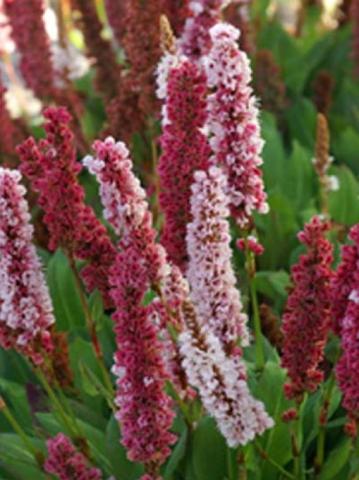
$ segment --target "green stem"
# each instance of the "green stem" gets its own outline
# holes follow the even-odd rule
[[[353,439],[353,443],[352,458],[354,461],[355,463],[359,458],[359,436],[357,436],[356,439]],[[356,471],[355,470],[353,476],[352,474],[350,480],[359,480],[359,472],[357,471],[356,464],[354,467]],[[357,428],[359,428],[359,421],[357,421]],[[352,470],[353,472],[353,467]]]
[[[42,456],[41,452],[36,449],[30,441],[21,426],[11,412],[2,398],[0,396],[0,410],[11,425],[14,431],[18,434],[22,441],[25,447],[28,451],[34,458],[36,462],[42,471],[42,463],[41,456]]]
[[[226,450],[227,469],[228,480],[235,480],[235,474],[233,466],[233,464],[231,456],[231,451],[229,447],[227,447]]]
[[[328,410],[332,394],[335,384],[335,377],[333,372],[331,372],[331,376],[328,383],[327,388],[323,396],[323,401],[320,412],[319,419],[319,431],[317,441],[317,451],[315,463],[316,474],[320,474],[319,473],[322,467],[324,461],[325,445],[326,427],[328,416]]]
[[[246,266],[247,273],[248,277],[250,294],[253,313],[255,341],[256,368],[259,372],[263,370],[265,365],[265,359],[263,339],[263,335],[261,329],[261,325],[257,293],[254,280],[256,271],[255,261],[255,257],[252,251],[249,250],[247,242],[247,239],[245,239],[246,244],[245,248]]]
[[[256,364],[257,370],[262,371],[265,365],[265,359],[263,341],[263,335],[261,329],[261,324],[259,310],[257,294],[255,286],[253,280],[251,280],[250,285],[250,289],[254,321],[254,327],[256,343],[255,342],[256,354]]]
[[[278,470],[281,474],[287,478],[292,479],[297,478],[287,471],[273,459],[271,458],[258,442],[259,441],[255,441],[254,445],[262,458],[269,463]]]
[[[301,468],[300,451],[301,449],[299,436],[300,432],[299,423],[300,425],[299,412],[299,408],[298,410],[298,419],[294,422],[294,426],[291,432],[292,449],[294,466],[294,478],[299,479],[297,480],[301,479]]]
[[[302,414],[307,398],[307,394],[305,394],[301,402],[297,404],[297,418],[294,423],[294,427],[291,433],[292,439],[292,447],[294,463],[294,477],[299,480],[302,480],[305,469],[305,466],[302,461],[303,452],[302,451]]]
[[[73,425],[69,419],[68,413],[65,410],[46,378],[42,371],[38,368],[36,368],[35,371],[40,381],[48,395],[57,412],[63,423],[67,429],[69,434],[74,437],[79,435],[76,425]]]
[[[247,475],[247,471],[246,466],[245,455],[244,453],[240,448],[237,455],[238,471],[238,480],[247,480],[248,476]]]
[[[114,391],[112,382],[109,374],[107,369],[105,365],[100,343],[96,331],[96,325],[92,317],[85,293],[82,281],[80,277],[73,257],[71,254],[67,254],[68,261],[71,269],[73,273],[75,279],[75,283],[79,294],[79,298],[83,309],[86,321],[87,327],[90,333],[91,341],[94,353],[98,363],[103,379],[105,385],[109,392],[113,397]]]

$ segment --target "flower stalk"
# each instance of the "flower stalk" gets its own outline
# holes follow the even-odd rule
[[[258,298],[255,283],[256,265],[254,252],[249,248],[248,239],[246,236],[244,240],[246,264],[245,262],[249,285],[249,290],[252,308],[255,337],[255,346],[256,368],[258,372],[263,371],[265,364],[265,359],[263,337],[261,326]]]
[[[42,471],[43,465],[43,456],[41,452],[35,448],[29,439],[27,435],[10,410],[6,404],[4,399],[0,396],[0,410],[3,414],[14,430],[18,434],[22,441],[26,449],[33,457],[36,462]]]
[[[96,331],[96,325],[92,317],[86,297],[83,284],[76,266],[75,260],[71,254],[68,254],[67,256],[71,270],[74,276],[75,282],[85,317],[86,323],[90,334],[91,342],[96,359],[100,369],[105,386],[111,396],[113,397],[114,391],[111,379],[105,364],[103,354],[99,340]]]

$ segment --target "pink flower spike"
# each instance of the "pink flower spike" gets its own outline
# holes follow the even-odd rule
[[[248,226],[251,222],[252,212],[267,213],[268,209],[261,171],[259,167],[262,163],[261,153],[263,145],[263,141],[260,134],[259,114],[252,88],[250,87],[251,71],[248,56],[238,48],[239,31],[234,27],[224,23],[220,23],[211,28],[210,33],[212,41],[212,47],[207,57],[203,60],[208,80],[208,86],[212,92],[208,98],[208,119],[207,126],[210,136],[210,142],[213,152],[211,160],[213,164],[222,167],[229,179],[228,188],[230,203],[231,214],[241,228]]]
[[[246,367],[240,355],[227,356],[218,338],[210,331],[204,327],[199,326],[194,309],[190,302],[184,301],[183,312],[186,322],[186,329],[179,335],[180,349],[183,359],[182,363],[190,384],[198,389],[203,404],[207,411],[216,421],[218,427],[227,442],[228,446],[235,448],[239,445],[245,445],[258,434],[262,434],[265,430],[273,426],[273,420],[268,416],[262,403],[253,398],[249,390],[246,379]]]
[[[47,473],[55,475],[61,480],[102,480],[103,476],[100,470],[90,466],[88,461],[85,456],[76,449],[69,438],[62,433],[60,433],[47,441],[48,457],[45,462],[44,467]]]
[[[185,23],[182,36],[180,40],[180,46],[184,54],[193,60],[198,60],[202,55],[206,55],[210,49],[212,42],[209,31],[221,18],[221,12],[230,2],[227,0],[195,0],[190,2],[190,12],[191,14]]]
[[[349,235],[349,237],[354,243],[342,246],[341,251],[341,261],[332,279],[331,285],[332,289],[332,305],[333,327],[336,334],[340,335],[341,327],[349,301],[349,296],[354,289],[355,285],[355,275],[359,259],[359,224],[351,228]]]
[[[323,236],[331,226],[316,216],[305,226],[303,231],[299,233],[298,238],[307,248],[307,253],[301,256],[298,263],[292,267],[291,275],[293,286],[288,298],[283,320],[283,332],[284,338],[282,362],[283,367],[287,369],[290,381],[285,387],[285,393],[290,398],[300,398],[303,393],[315,391],[323,379],[323,372],[320,367],[330,325],[331,303],[331,295],[330,282],[332,277],[331,264],[333,260],[332,244]]]
[[[4,163],[8,166],[12,166],[17,163],[16,156],[16,144],[20,139],[21,135],[18,127],[14,120],[10,116],[6,103],[6,88],[4,87],[0,77],[0,154],[3,165]]]
[[[359,225],[355,225],[350,231],[349,237],[354,243],[350,245],[344,245],[342,248],[342,256],[341,261],[332,281],[332,288],[333,314],[335,322],[334,327],[341,340],[342,355],[337,365],[336,374],[339,386],[343,393],[343,405],[349,414],[349,421],[346,430],[354,436],[357,434],[355,426],[359,420],[359,346],[358,342],[359,334],[359,244]]]
[[[231,263],[232,255],[230,244],[231,238],[227,219],[229,215],[228,200],[225,193],[227,185],[227,180],[221,170],[215,167],[211,167],[208,173],[201,171],[195,173],[192,189],[191,210],[193,220],[188,226],[187,241],[189,257],[189,263],[187,275],[191,288],[191,297],[195,307],[200,324],[219,338],[226,350],[230,351],[235,347],[237,340],[241,339],[242,345],[249,345],[249,336],[246,325],[248,317],[244,314],[239,291],[236,287],[236,280]]]
[[[340,389],[343,393],[343,405],[349,414],[349,418],[353,419],[359,422],[359,346],[358,342],[359,334],[359,293],[357,289],[354,289],[349,296],[347,309],[341,323],[341,333],[340,337],[341,341],[342,355],[336,367],[336,375]],[[354,277],[357,285],[359,280],[359,271],[357,269]]]
[[[17,148],[22,163],[21,167],[23,172],[31,182],[33,190],[39,194],[38,204],[45,212],[44,221],[48,228],[50,236],[49,247],[52,251],[60,246],[69,256],[88,261],[80,272],[89,292],[96,288],[102,293],[106,307],[111,307],[111,300],[109,295],[108,272],[114,260],[116,251],[105,228],[95,215],[92,209],[85,204],[85,193],[77,178],[82,166],[76,161],[76,151],[74,145],[74,136],[69,127],[71,116],[64,107],[52,108],[44,110],[46,138],[36,143],[32,136]]]
[[[145,192],[138,179],[134,174],[132,162],[129,156],[129,151],[123,142],[116,142],[111,136],[102,141],[98,140],[94,142],[93,147],[96,157],[87,156],[83,162],[90,172],[95,175],[100,185],[100,192],[102,203],[104,207],[104,216],[110,222],[121,239],[120,246],[126,248],[130,246],[136,249],[145,262],[151,283],[157,284],[161,281],[168,270],[165,251],[161,245],[155,243],[156,232],[152,225],[152,215],[149,210]]]
[[[48,97],[54,93],[54,85],[55,75],[53,67],[49,39],[46,32],[43,18],[44,12],[44,4],[43,0],[3,0],[4,7],[11,26],[11,35],[15,43],[20,54],[20,69],[25,81],[29,88],[33,90],[36,96],[40,98],[44,98]]]
[[[196,170],[208,168],[210,150],[206,136],[202,131],[206,118],[206,79],[197,66],[186,60],[182,60],[180,64],[170,69],[167,87],[167,96],[165,106],[165,122],[161,138],[162,154],[159,161],[158,171],[161,185],[160,198],[160,205],[165,217],[165,221],[161,241],[168,253],[169,259],[184,271],[187,265],[186,232],[186,227],[191,218],[190,213],[190,188],[193,181],[193,175]]]
[[[175,415],[171,408],[172,404],[170,397],[165,392],[165,382],[168,377],[163,361],[163,348],[158,337],[158,330],[151,305],[147,306],[142,305],[144,295],[149,287],[149,283],[146,268],[140,256],[135,248],[129,247],[118,255],[112,273],[111,279],[113,287],[112,294],[116,309],[113,319],[115,326],[117,345],[117,349],[113,371],[118,378],[117,383],[117,392],[115,402],[118,407],[116,417],[121,424],[122,442],[127,450],[129,459],[147,464],[161,465],[171,453],[170,446],[177,438],[169,431]]]
[[[54,321],[53,310],[51,301],[40,262],[33,244],[32,244],[33,228],[30,224],[30,216],[25,198],[25,188],[20,184],[21,176],[18,171],[5,169],[0,167],[0,345],[4,348],[13,348],[30,358],[35,364],[42,363],[45,352],[52,349],[50,329]]]
[[[156,242],[156,232],[152,225],[152,217],[146,199],[146,194],[133,172],[132,165],[127,148],[121,141],[117,143],[110,137],[103,141],[96,141],[93,146],[96,153],[95,157],[87,156],[83,162],[93,174],[95,174],[100,184],[100,193],[104,209],[104,215],[113,226],[120,239],[119,248],[127,251],[130,247],[132,251],[137,252],[138,260],[145,270],[148,282],[153,290],[169,296],[168,306],[178,313],[183,291],[180,279],[182,274],[174,267],[169,265],[164,247]],[[157,298],[156,303],[158,317],[162,329],[160,333],[166,345],[165,355],[167,362],[166,366],[171,373],[171,379],[175,385],[186,391],[186,387],[181,380],[180,364],[177,357],[177,347],[168,335],[167,328],[168,314],[161,302]],[[176,314],[176,320],[171,319],[171,323],[178,331],[182,328],[180,317]],[[184,391],[180,393],[185,395],[188,393]]]

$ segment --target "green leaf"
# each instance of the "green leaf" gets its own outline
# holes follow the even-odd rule
[[[358,131],[351,127],[347,127],[342,129],[338,138],[333,139],[332,148],[335,160],[341,163],[344,163],[350,167],[355,173],[357,176],[359,173],[358,156],[359,148],[359,136]],[[358,109],[359,111],[359,104]],[[359,127],[359,121],[358,124]]]
[[[91,394],[89,394],[89,389],[90,387],[84,380],[82,365],[85,364],[87,368],[91,370],[92,374],[96,376],[99,381],[102,381],[101,371],[94,354],[91,344],[78,336],[75,340],[70,343],[69,348],[71,368],[74,374],[74,381],[75,385],[80,392],[81,398],[87,405],[95,409],[101,408],[103,399],[97,395],[94,397],[91,390]]]
[[[176,470],[179,464],[184,457],[186,452],[186,448],[188,436],[188,430],[186,427],[182,432],[180,439],[177,442],[169,459],[165,468],[164,475],[164,480],[170,480],[172,476]]]
[[[280,185],[282,181],[285,170],[286,172],[287,162],[281,136],[276,125],[276,121],[273,115],[267,112],[263,112],[261,116],[261,125],[262,135],[265,142],[262,155],[263,159],[263,170],[265,183],[267,190],[271,191]]]
[[[314,171],[312,161],[313,153],[304,148],[299,142],[295,140],[293,146],[293,151],[287,162],[287,169],[282,173],[283,183],[283,192],[292,202],[297,209],[302,211],[305,207],[309,205],[311,198],[314,197]]]
[[[32,420],[31,413],[27,396],[25,389],[23,386],[13,382],[8,381],[0,377],[0,391],[1,395],[5,398],[7,405],[12,412],[15,417],[21,424],[23,428],[27,431],[32,431]]]
[[[98,396],[100,393],[99,388],[96,387],[97,383],[92,381],[92,379],[90,376],[85,364],[81,361],[79,363],[79,370],[81,374],[83,391],[87,394],[94,397]],[[98,382],[100,382],[99,379]]]
[[[97,326],[101,321],[103,316],[104,308],[101,293],[97,290],[96,290],[90,295],[89,300],[89,306],[91,314],[93,320],[96,324]]]
[[[308,73],[307,66],[303,63],[303,59],[300,53],[298,46],[293,39],[284,29],[280,23],[275,21],[272,21],[265,24],[262,29],[258,34],[259,48],[270,49],[274,55],[277,64],[280,65],[286,85],[293,91],[300,91],[302,88]]]
[[[257,290],[261,293],[274,300],[275,300],[278,295],[282,297],[287,297],[287,288],[289,285],[289,276],[287,272],[283,270],[278,271],[261,271],[257,272],[254,282]]]
[[[339,446],[332,451],[329,455],[324,465],[318,480],[330,480],[334,478],[340,471],[345,465],[348,461],[351,453],[352,445],[351,439],[345,438],[341,442]]]
[[[137,480],[143,473],[143,466],[139,464],[131,462],[127,459],[126,451],[120,442],[121,437],[117,420],[112,416],[108,423],[106,431],[105,447],[107,451],[107,455],[112,467],[112,471],[116,478],[123,480]]]
[[[330,214],[334,221],[341,223],[347,226],[351,226],[359,221],[359,186],[358,182],[350,170],[344,166],[337,168],[333,167],[332,172],[339,180],[339,189],[330,193],[329,200],[329,208]]]
[[[80,328],[85,326],[85,319],[84,314],[77,290],[74,277],[65,256],[59,249],[52,257],[48,264],[47,277],[49,287],[53,303],[57,326],[59,330],[65,330],[69,331],[73,329]]]
[[[297,99],[287,111],[285,115],[287,120],[288,127],[292,138],[300,142],[301,145],[314,152],[314,148],[316,135],[316,122],[317,112],[312,102],[303,97]]]
[[[0,433],[0,464],[2,464],[8,472],[18,479],[25,480],[44,480],[45,476],[36,463],[32,455],[26,450],[22,441],[16,434],[10,433]],[[28,437],[33,445],[41,451],[45,452],[44,443],[40,440]]]
[[[279,364],[271,361],[267,362],[254,391],[254,396],[263,401],[267,411],[272,417],[276,425],[264,435],[261,439],[264,449],[272,459],[281,465],[284,465],[290,461],[292,454],[290,437],[288,425],[282,422],[281,418],[282,414],[291,404],[287,401],[283,394],[283,388],[286,378],[285,370],[281,368]],[[263,462],[261,469],[263,476],[266,480],[275,479],[275,471],[271,465],[267,462]]]
[[[225,478],[226,466],[226,453],[227,447],[224,439],[217,428],[214,420],[209,417],[203,417],[199,422],[197,427],[193,434],[192,454],[193,456],[193,466],[196,480],[221,480]]]
[[[273,271],[282,268],[287,268],[291,251],[298,243],[296,235],[299,229],[299,224],[297,219],[296,210],[282,193],[277,191],[271,193],[268,198],[270,209],[269,213],[264,216],[256,216],[256,224],[260,233],[260,239],[265,248],[264,254],[259,257],[259,261],[260,269]]]

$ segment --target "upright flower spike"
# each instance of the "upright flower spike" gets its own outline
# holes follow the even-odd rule
[[[260,135],[259,115],[252,89],[249,84],[251,77],[251,71],[247,55],[238,49],[237,42],[240,31],[227,24],[220,23],[209,30],[213,45],[208,55],[204,60],[208,79],[208,85],[211,90],[208,100],[208,127],[211,138],[210,142],[213,152],[212,163],[223,168],[229,179],[228,190],[230,201],[231,214],[242,229],[250,223],[253,212],[266,213],[268,209],[261,171],[259,167],[262,163],[261,155],[263,141]]]
[[[263,404],[252,397],[247,385],[245,366],[240,356],[234,355],[229,357],[225,353],[218,338],[204,327],[199,326],[193,306],[190,301],[183,301],[182,311],[186,323],[186,327],[179,337],[180,349],[183,359],[183,366],[187,374],[190,384],[198,389],[204,406],[210,415],[214,417],[218,427],[227,442],[228,446],[235,448],[239,445],[244,445],[253,439],[257,434],[261,434],[267,429],[273,427],[273,421],[265,411]]]
[[[165,0],[165,9],[164,14],[165,12],[168,17],[171,25],[177,37],[182,33],[187,17],[190,15],[190,0]]]
[[[39,98],[48,98],[53,94],[54,88],[54,73],[52,63],[50,46],[43,19],[44,9],[44,4],[43,0],[4,0],[5,11],[10,23],[12,29],[11,34],[14,41],[20,54],[20,69],[26,83],[34,92]]]
[[[231,262],[232,253],[230,246],[231,238],[227,219],[229,215],[228,200],[225,193],[227,181],[221,170],[215,167],[211,167],[208,173],[201,171],[195,172],[191,202],[192,222],[188,224],[187,240],[189,259],[187,275],[191,288],[191,297],[194,304],[199,322],[220,340],[225,351],[231,353],[235,348],[239,337],[243,345],[248,345],[249,337],[246,325],[247,318],[243,311],[239,290],[236,287],[236,281]]]
[[[334,273],[331,284],[332,294],[332,311],[333,323],[332,327],[336,334],[340,335],[342,324],[348,304],[350,294],[355,289],[355,277],[356,267],[359,262],[359,225],[356,225],[350,229],[349,238],[354,243],[345,245],[341,248],[341,262]]]
[[[126,447],[129,460],[145,463],[147,473],[156,473],[159,467],[170,454],[170,445],[175,442],[176,437],[169,432],[175,415],[171,408],[171,400],[164,391],[165,382],[168,378],[163,361],[163,348],[158,338],[158,331],[153,316],[151,305],[146,307],[142,305],[145,294],[150,285],[146,267],[136,248],[129,246],[118,255],[112,272],[111,279],[113,287],[112,294],[116,309],[113,319],[114,321],[118,348],[115,357],[114,373],[118,376],[116,402],[118,409],[116,416],[121,425],[122,443]]]
[[[30,223],[30,216],[27,203],[24,198],[25,188],[20,184],[21,176],[18,171],[5,169],[0,167],[0,344],[4,349],[13,348],[28,357],[36,364],[43,363],[45,352],[50,352],[52,348],[50,329],[54,321],[52,305],[39,259],[32,241],[33,229]]]
[[[183,53],[193,60],[198,60],[209,52],[212,42],[209,32],[211,28],[221,19],[221,12],[229,2],[226,0],[195,0],[190,3],[190,14],[191,14],[185,23],[180,43],[181,49]]]
[[[283,336],[284,334],[282,364],[287,370],[290,381],[285,387],[285,393],[290,398],[300,398],[305,391],[314,392],[323,379],[323,373],[319,366],[323,358],[324,349],[330,327],[331,309],[331,295],[330,282],[332,277],[331,264],[333,260],[332,246],[324,235],[329,229],[329,223],[323,221],[318,217],[313,217],[310,223],[306,224],[303,231],[299,233],[298,238],[307,248],[307,253],[301,256],[298,263],[292,267],[291,273],[293,286],[289,295],[283,319]]]
[[[77,178],[82,166],[76,162],[76,154],[73,141],[73,135],[69,128],[70,116],[65,108],[47,108],[44,113],[46,121],[45,126],[47,137],[37,143],[31,137],[18,147],[18,152],[21,158],[23,171],[30,181],[35,192],[39,193],[38,203],[45,212],[44,221],[48,228],[50,234],[49,247],[52,251],[61,246],[70,258],[78,258],[89,262],[80,272],[90,292],[97,287],[103,296],[106,306],[111,306],[111,300],[109,296],[108,272],[114,260],[116,251],[109,237],[105,228],[96,217],[92,209],[84,203],[85,193]]]
[[[121,20],[121,44],[124,49],[130,68],[121,77],[121,87],[117,95],[106,108],[109,125],[107,133],[114,137],[123,139],[129,144],[134,132],[144,129],[149,116],[157,115],[159,108],[155,93],[155,79],[154,74],[161,55],[161,44],[159,27],[161,15],[167,14],[171,16],[171,21],[176,18],[175,27],[181,22],[181,16],[186,9],[185,5],[187,0],[159,0],[148,2],[137,1],[123,2],[125,13]],[[109,13],[115,10],[114,0],[107,0]],[[113,21],[118,24],[120,20],[117,6],[117,11]]]
[[[16,144],[19,139],[19,131],[15,123],[11,118],[6,106],[6,102],[5,98],[6,90],[2,84],[0,78],[0,149],[1,163],[5,163],[9,165],[14,165],[16,162],[15,158],[16,154],[16,149],[15,151]]]
[[[320,207],[323,214],[327,216],[329,207],[328,202],[328,194],[330,190],[338,190],[338,181],[337,177],[328,175],[328,170],[334,158],[330,156],[330,133],[327,118],[322,114],[318,112],[317,119],[316,144],[315,145],[315,157],[313,160],[314,168],[319,180],[320,188]]]
[[[80,25],[84,35],[86,45],[89,55],[95,59],[95,67],[96,71],[95,86],[101,95],[108,101],[115,97],[118,93],[121,74],[121,67],[117,63],[115,54],[109,41],[102,37],[103,26],[97,14],[95,3],[93,0],[71,0],[74,9],[78,9],[81,14],[81,20]]]
[[[96,157],[87,156],[83,161],[84,165],[96,176],[100,184],[100,192],[102,203],[104,207],[104,216],[114,228],[117,235],[121,238],[120,247],[125,248],[131,247],[137,250],[145,263],[151,283],[156,284],[162,281],[166,267],[166,254],[162,246],[155,243],[156,232],[152,225],[152,216],[149,210],[145,192],[133,172],[133,167],[129,152],[124,143],[115,141],[111,136],[103,141],[95,141],[93,145]]]
[[[132,85],[132,91],[138,92],[138,108],[145,117],[155,114],[159,107],[155,94],[155,69],[161,55],[159,23],[161,14],[166,13],[165,4],[165,0],[153,0],[144,2],[141,0],[131,0],[128,4],[126,20],[126,29],[122,44],[131,67],[129,74]]]
[[[350,421],[349,424],[355,426],[354,430],[352,433],[354,437],[357,433],[356,429],[359,422],[359,344],[358,340],[359,336],[359,290],[357,287],[359,284],[359,270],[357,264],[353,278],[355,286],[347,298],[347,307],[344,315],[341,321],[340,337],[341,341],[342,355],[336,367],[336,374],[339,386],[343,393],[343,406],[348,412]]]
[[[196,170],[207,170],[210,150],[206,137],[202,131],[206,118],[206,79],[197,66],[184,59],[180,64],[170,70],[166,91],[165,115],[166,119],[161,138],[162,154],[159,161],[158,171],[160,179],[161,190],[159,199],[161,208],[164,213],[165,221],[161,241],[168,253],[170,260],[180,267],[184,271],[187,265],[188,258],[186,244],[186,227],[191,218],[190,209],[190,188],[193,181],[193,175]]]
[[[90,466],[88,461],[83,454],[78,451],[72,443],[71,440],[62,433],[60,433],[47,441],[48,456],[44,464],[44,468],[47,473],[54,475],[61,480],[102,480],[103,476],[100,470]]]
[[[127,13],[130,1],[131,0],[105,0],[105,5],[107,16],[107,18],[115,38],[118,44],[121,45],[126,28]]]

